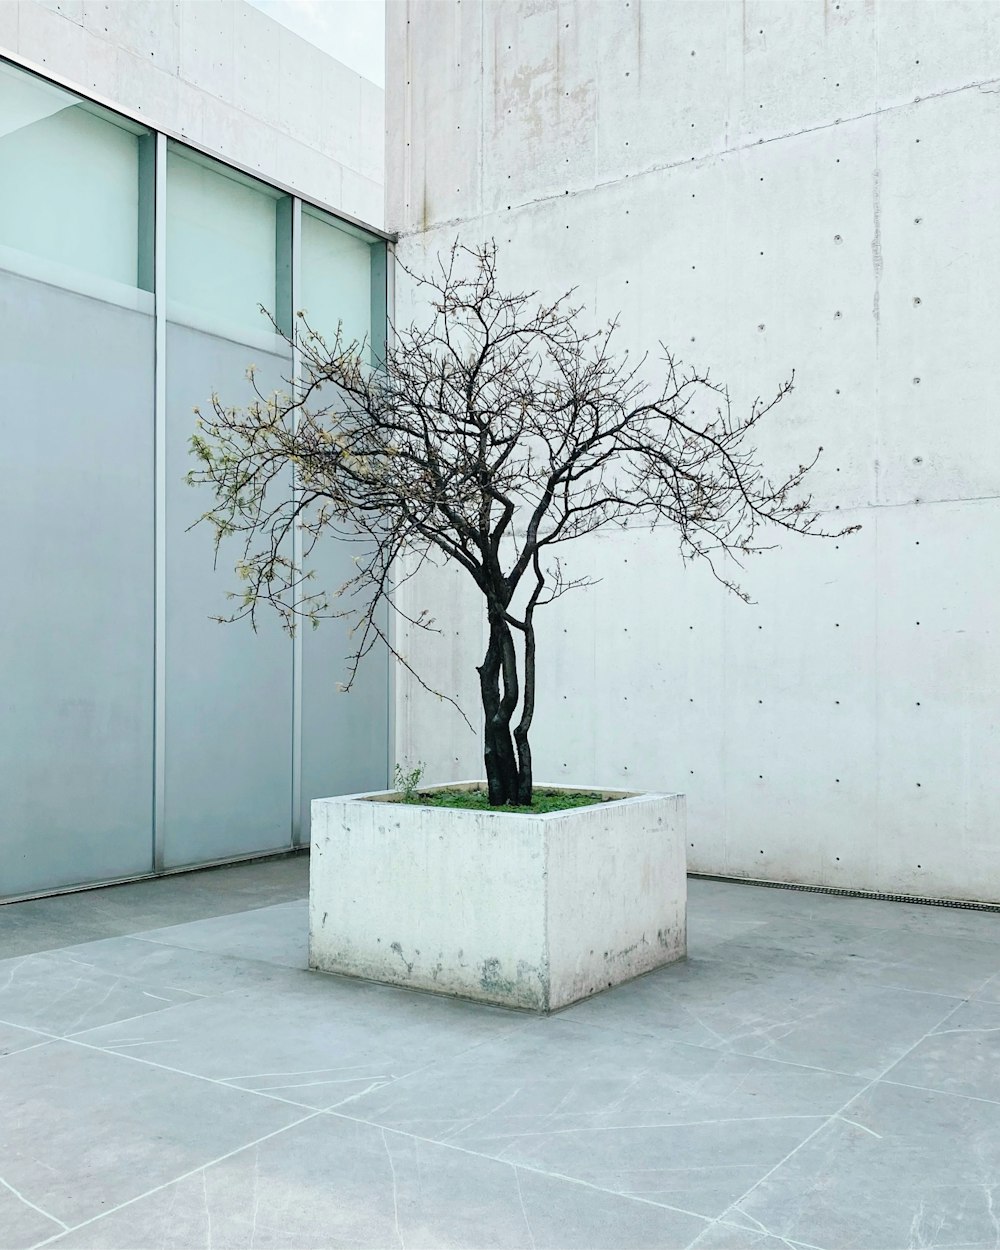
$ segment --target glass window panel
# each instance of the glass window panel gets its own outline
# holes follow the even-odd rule
[[[303,206],[301,236],[301,296],[299,304],[311,329],[316,330],[332,343],[340,323],[345,345],[353,341],[367,340],[366,360],[371,360],[372,318],[372,277],[373,245],[371,240],[311,208]]]
[[[196,154],[170,146],[167,168],[167,231],[166,248],[168,305],[171,317],[228,335],[258,334],[272,330],[269,321],[259,312],[259,305],[277,317],[288,299],[280,299],[276,288],[279,272],[284,283],[289,280],[285,235],[290,233],[290,214],[278,211],[283,194]]]
[[[140,226],[140,175],[152,177],[151,162],[140,160],[140,147],[152,139],[141,127],[113,119],[101,109],[12,66],[0,63],[0,246],[133,287],[147,285],[152,270],[145,253],[152,248],[151,232]]]

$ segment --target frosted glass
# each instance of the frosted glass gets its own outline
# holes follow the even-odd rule
[[[107,119],[100,111],[71,94],[6,65],[0,65],[0,245],[135,287],[139,284],[139,134]]]
[[[204,315],[197,322],[204,327],[208,318],[220,333],[238,337],[241,331],[259,332],[269,330],[270,322],[259,312],[259,305],[276,315],[278,192],[224,172],[222,167],[171,149],[167,157],[167,294],[171,318],[185,321],[184,310],[190,309]]]
[[[340,322],[345,344],[353,340],[371,340],[372,272],[372,245],[369,241],[304,208],[302,216],[301,245],[301,294],[299,305],[312,329],[320,332],[331,344]],[[366,359],[370,360],[370,352],[366,350]]]

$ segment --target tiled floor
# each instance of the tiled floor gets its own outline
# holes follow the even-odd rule
[[[692,880],[688,960],[545,1019],[307,972],[304,859],[234,869],[227,915],[225,873],[177,894],[178,880],[0,908],[0,950],[19,954],[0,962],[0,1248],[43,1245],[124,1250],[326,1250],[333,1247],[580,1248],[889,1250],[1000,1248],[1000,914],[901,905]],[[58,935],[79,944],[51,949]]]

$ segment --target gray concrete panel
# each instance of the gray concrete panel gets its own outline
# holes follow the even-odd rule
[[[145,872],[151,868],[153,557],[153,325],[150,316],[0,273],[0,374],[3,378],[6,472],[0,499],[0,532],[5,536],[6,592],[0,618],[0,670],[3,674],[0,722],[0,897]]]
[[[246,402],[253,395],[248,383],[239,381],[250,362],[258,364],[262,388],[281,385],[281,377],[290,375],[290,362],[183,326],[171,325],[168,330],[167,367],[167,462],[165,864],[170,867],[288,846],[291,839],[292,644],[273,611],[261,612],[256,634],[248,621],[222,625],[211,618],[233,611],[226,594],[238,585],[232,568],[241,551],[236,540],[221,550],[217,569],[213,567],[213,535],[206,525],[188,529],[213,502],[209,490],[190,488],[183,479],[194,463],[189,453],[195,406],[207,406],[215,389],[230,403]]]
[[[996,128],[1000,7],[976,3],[789,5],[766,3],[497,4],[464,2],[389,7],[388,206],[400,261],[420,272],[454,241],[498,240],[502,284],[552,297],[572,287],[594,325],[618,317],[620,346],[635,358],[658,343],[729,384],[738,414],[795,371],[795,392],[760,426],[755,443],[775,479],[825,451],[808,481],[829,529],[860,522],[863,531],[839,542],[797,542],[773,533],[780,546],[738,576],[759,607],[729,599],[704,569],[681,568],[670,532],[593,538],[566,552],[568,570],[604,579],[587,595],[568,596],[539,618],[539,699],[532,733],[537,777],[685,791],[688,798],[691,869],[853,888],[988,900],[1000,899],[995,810],[1000,679],[992,633],[1000,446],[989,418],[999,313]],[[407,587],[407,602],[450,607],[445,638],[407,636],[408,658],[433,687],[476,703],[468,652],[482,613],[474,599],[443,599],[437,571]],[[466,740],[462,725],[404,675],[398,681],[397,754],[426,759],[433,776],[447,777]],[[420,319],[415,293],[400,274],[396,307]]]

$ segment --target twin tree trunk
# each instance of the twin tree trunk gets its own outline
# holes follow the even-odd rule
[[[532,798],[532,766],[528,736],[534,708],[534,633],[529,613],[524,631],[525,643],[524,684],[521,715],[516,725],[512,726],[520,695],[515,644],[511,629],[502,612],[491,610],[489,643],[483,663],[478,668],[484,716],[484,760],[490,805],[530,805]]]

